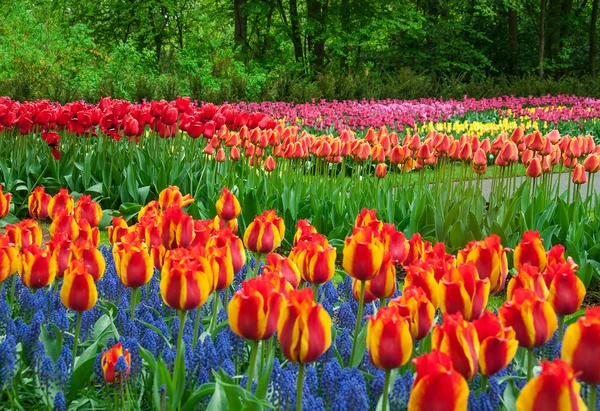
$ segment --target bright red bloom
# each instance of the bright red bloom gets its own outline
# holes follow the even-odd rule
[[[32,218],[42,220],[48,218],[48,206],[50,201],[52,197],[46,193],[44,187],[38,186],[34,190],[28,199],[28,209],[29,213]]]
[[[600,384],[600,357],[598,354],[598,348],[600,345],[600,307],[594,307],[586,310],[585,316],[581,317],[567,328],[564,336],[561,355],[561,358],[567,362],[574,370],[577,374],[579,379],[589,384],[596,385]]]
[[[408,320],[400,313],[397,307],[386,307],[378,310],[375,316],[369,316],[367,332],[367,348],[369,352],[369,357],[371,361],[376,367],[388,370],[400,367],[408,362],[412,354],[413,348],[413,343]]]
[[[129,376],[131,363],[131,355],[127,349],[123,350],[121,343],[118,343],[109,350],[103,350],[101,360],[101,364],[104,374],[105,381],[108,383],[118,383],[124,381]],[[124,377],[119,371],[115,371],[115,367],[120,357],[123,357],[127,366]]]
[[[518,342],[516,339],[514,330],[510,327],[504,327],[498,317],[489,311],[486,311],[482,316],[473,322],[475,327],[480,345],[479,358],[479,366],[481,374],[489,376],[495,374],[505,368],[513,360],[518,348]]]
[[[547,258],[539,232],[533,231],[526,231],[523,235],[521,242],[515,247],[513,258],[513,264],[515,269],[519,270],[520,266],[526,263],[538,268],[540,272],[544,272],[547,262]]]
[[[462,314],[459,313],[455,314],[444,314],[442,325],[435,325],[432,335],[432,349],[448,354],[452,362],[454,369],[461,374],[468,380],[473,378],[478,374],[480,345],[474,325],[464,320]]]
[[[458,265],[458,268],[453,268],[444,275],[440,283],[440,307],[442,312],[452,314],[457,313],[461,313],[466,320],[477,319],[483,312],[487,305],[490,289],[490,284],[488,279],[480,279],[475,265],[471,263]]]

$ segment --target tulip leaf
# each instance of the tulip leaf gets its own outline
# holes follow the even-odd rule
[[[138,344],[138,351],[143,360],[144,359],[153,373],[156,368],[156,361],[153,354]]]
[[[98,319],[94,325],[92,337],[93,340],[102,344],[106,344],[106,343],[111,337],[118,341],[119,335],[118,331],[115,326],[112,318],[109,315],[105,314]]]
[[[197,390],[193,392],[185,403],[181,406],[180,411],[192,411],[196,410],[201,399],[207,396],[211,395],[215,392],[216,384],[214,383],[207,383],[200,386]]]
[[[367,331],[367,326],[368,322],[365,322],[361,329],[357,338],[356,345],[356,352],[351,364],[350,363],[350,367],[358,367],[362,361],[367,349],[366,345]]]
[[[40,325],[40,334],[39,339],[44,345],[46,355],[51,358],[54,364],[58,360],[61,354],[63,345],[63,341],[62,332],[56,325],[52,324],[53,332],[54,330],[55,337],[52,337],[45,324]]]
[[[86,348],[82,354],[77,358],[77,361],[75,365],[75,370],[84,364],[90,359],[95,359],[98,352],[99,347],[97,342],[93,342],[90,346]]]
[[[273,368],[274,364],[275,352],[276,351],[274,346],[271,346],[271,350],[268,354],[267,360],[265,368],[261,371],[257,387],[255,393],[256,397],[260,399],[264,399],[266,397],[268,386],[270,382]]]
[[[66,397],[67,401],[72,401],[76,398],[79,391],[86,386],[89,385],[90,379],[94,370],[95,356],[90,357],[84,362],[79,362],[77,367],[71,375],[71,381],[69,387],[69,391]]]
[[[501,398],[502,403],[507,411],[512,411],[516,410],[516,400],[518,397],[520,392],[514,381],[509,381],[507,385]]]

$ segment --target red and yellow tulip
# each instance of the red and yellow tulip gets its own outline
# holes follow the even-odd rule
[[[244,243],[247,249],[255,253],[262,254],[267,254],[272,252],[280,246],[285,234],[285,226],[282,218],[277,216],[275,210],[267,210],[261,216],[256,216],[253,222],[249,224],[244,234]]]
[[[105,381],[110,384],[123,382],[129,375],[131,364],[131,355],[127,349],[123,350],[122,343],[118,343],[108,350],[103,350],[101,360],[101,365],[104,375]],[[123,356],[127,367],[125,375],[121,375],[121,372],[115,370],[116,362]]]
[[[475,327],[480,345],[479,358],[479,369],[481,374],[488,376],[493,375],[505,368],[513,360],[518,348],[518,342],[515,337],[515,331],[510,327],[504,327],[499,318],[494,314],[487,310],[482,316],[473,322]]]
[[[520,392],[515,404],[517,411],[587,411],[587,408],[580,396],[580,385],[575,379],[575,374],[566,362],[557,359],[552,362],[543,362],[541,373],[529,381]]]
[[[488,278],[484,279],[480,279],[475,264],[471,263],[458,265],[458,268],[453,268],[444,275],[439,285],[440,295],[440,308],[442,312],[452,314],[461,313],[466,320],[470,320],[477,319],[483,312],[487,305],[490,289],[490,283]]]
[[[472,323],[465,321],[461,313],[455,314],[444,314],[443,323],[435,326],[432,335],[432,348],[447,354],[451,359],[454,369],[469,381],[477,375],[479,366],[479,354],[480,346],[475,327]]]
[[[260,276],[249,280],[242,282],[242,288],[233,295],[228,307],[228,314],[229,324],[233,332],[242,337],[251,340],[265,340],[270,338],[276,333],[282,305],[285,304],[283,296],[268,278]]]
[[[62,286],[60,292],[61,299],[64,306],[74,311],[81,312],[89,310],[95,306],[98,298],[98,294],[93,276],[89,273],[86,265],[83,260],[73,260],[65,271]]]
[[[89,274],[93,277],[96,282],[102,278],[105,272],[106,264],[101,252],[90,242],[85,242],[77,245],[73,244],[71,248],[72,252],[70,257],[72,261],[82,259],[87,268]]]
[[[336,249],[328,244],[327,241],[322,245],[316,242],[310,241],[301,241],[294,247],[290,253],[289,258],[293,261],[300,271],[303,280],[315,284],[323,284],[331,280],[335,272]]]
[[[327,312],[322,306],[315,303],[311,288],[301,290],[294,290],[289,293],[287,302],[283,304],[278,324],[278,338],[283,353],[288,360],[292,362],[308,363],[316,361],[331,345],[331,318]]]
[[[3,193],[3,187],[4,186],[0,185],[0,218],[3,218],[7,216],[9,212],[10,208],[10,203],[12,195],[11,193]]]
[[[440,287],[435,278],[435,274],[433,268],[424,261],[419,260],[413,264],[406,267],[406,275],[404,285],[405,288],[412,286],[420,287],[425,293],[428,299],[433,305],[436,310],[439,307]]]
[[[367,347],[371,361],[376,367],[388,370],[400,367],[408,362],[411,357],[413,348],[413,343],[411,335],[409,321],[402,315],[397,307],[388,307],[377,310],[376,315],[369,317],[367,332]]]
[[[42,288],[53,282],[57,274],[58,269],[56,259],[50,251],[46,251],[40,248],[36,245],[31,245],[21,251],[21,270],[20,274],[22,282],[26,287],[36,289]]]
[[[50,226],[49,231],[52,238],[59,233],[64,233],[72,241],[78,240],[79,234],[79,226],[76,221],[74,216],[68,213],[66,209],[61,209],[63,210],[58,211],[53,214],[53,220]]]
[[[548,265],[543,275],[545,282],[550,284],[549,287],[548,300],[552,306],[557,315],[561,316],[574,314],[580,307],[586,295],[586,289],[583,283],[577,275],[570,264],[567,263],[563,264],[556,264]]]
[[[0,234],[0,283],[4,282],[9,276],[13,275],[19,271],[21,267],[21,262],[17,246],[9,241],[8,236]]]
[[[539,232],[533,231],[528,231],[524,233],[521,241],[515,248],[513,256],[513,265],[518,271],[523,264],[528,264],[532,266],[537,267],[539,272],[543,272],[545,270],[547,262],[547,256],[541,240]]]
[[[294,289],[298,287],[302,277],[300,271],[294,262],[294,261],[287,257],[284,257],[276,253],[271,253],[266,256],[266,265],[264,269],[266,271],[275,272],[279,272],[287,281]]]
[[[507,300],[511,300],[514,294],[517,289],[527,289],[533,291],[541,299],[546,299],[549,292],[544,279],[544,276],[539,272],[537,267],[525,263],[521,265],[516,276],[513,276],[508,283],[507,292]]]
[[[468,406],[469,388],[467,383],[462,375],[454,370],[450,357],[446,354],[439,351],[432,351],[431,353],[425,354],[415,359],[416,375],[413,387],[411,391],[408,406],[408,411],[466,411]]]
[[[48,218],[48,209],[49,203],[52,198],[49,194],[46,193],[44,187],[39,186],[34,189],[32,193],[28,198],[28,208],[29,214],[32,218],[42,220]]]
[[[140,241],[129,243],[116,243],[113,248],[113,256],[115,264],[116,272],[124,286],[135,288],[140,287],[149,282],[153,274],[153,260],[146,244]]]
[[[71,215],[73,212],[74,204],[73,197],[69,194],[68,190],[63,188],[59,190],[59,193],[52,197],[48,205],[48,214],[52,220],[63,210],[66,210],[66,214]]]
[[[93,227],[97,227],[102,219],[102,210],[99,204],[91,200],[91,197],[87,195],[82,195],[79,199],[75,205],[74,210],[74,215],[77,222],[84,219]]]
[[[186,206],[190,204],[194,201],[193,197],[189,194],[183,196],[183,195],[177,186],[170,186],[159,193],[158,205],[162,210],[166,210],[172,207],[181,208]]]
[[[216,203],[216,208],[218,216],[222,219],[227,221],[236,219],[241,212],[241,207],[239,202],[235,195],[229,191],[228,187],[223,187],[221,196],[219,198]]]
[[[384,250],[384,246],[377,233],[370,228],[356,228],[355,226],[351,236],[345,239],[342,264],[344,269],[349,275],[357,280],[362,281],[370,280],[377,275],[383,262]]]
[[[506,253],[506,249],[501,246],[499,236],[494,234],[481,241],[473,242],[469,243],[466,248],[458,252],[457,257],[457,264],[464,263],[475,263],[480,280],[488,278],[490,282],[490,292],[495,293],[501,291],[504,287],[508,271],[508,266]]]
[[[160,231],[162,238],[162,242],[166,249],[174,249],[180,247],[188,247],[194,238],[194,223],[192,217],[185,213],[181,208],[174,206],[165,210],[162,216]]]
[[[432,328],[435,315],[435,308],[421,288],[414,286],[409,286],[404,288],[402,295],[390,301],[389,306],[398,308],[399,312],[409,320],[411,336],[416,341],[420,341],[428,335]]]
[[[574,323],[568,326],[565,333],[562,346],[561,358],[572,367],[580,380],[591,385],[600,385],[600,357],[598,354],[598,347],[600,347],[600,307],[594,307],[587,310],[585,315],[581,317]]]

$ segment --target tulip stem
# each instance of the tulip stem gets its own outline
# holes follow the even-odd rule
[[[390,369],[386,369],[385,372],[385,378],[383,390],[382,401],[382,406],[381,410],[383,411],[387,411],[388,405],[388,394],[390,381],[391,371]]]
[[[311,286],[314,298],[315,303],[318,303],[318,292],[319,294],[318,288],[318,284],[316,283],[311,283]]]
[[[361,320],[363,315],[364,307],[364,300],[366,284],[366,280],[361,280],[360,295],[358,311],[354,332],[354,337],[352,350],[350,360],[349,366],[351,367],[354,362],[354,359],[358,340],[358,336],[360,328]]]
[[[73,346],[72,353],[72,370],[74,369],[75,363],[76,353],[77,355],[78,342],[80,334],[81,326],[82,314],[81,312],[77,312],[77,316]]]
[[[534,353],[533,348],[532,347],[527,350],[528,363],[527,374],[527,380],[529,381],[531,378],[533,374]]]
[[[304,372],[305,364],[303,363],[299,363],[299,367],[297,379],[297,405],[296,409],[297,411],[301,411],[302,409],[302,396],[303,386]]]
[[[259,253],[255,253],[255,262],[254,273],[253,277],[257,277],[259,275],[260,259],[260,255]]]
[[[253,376],[256,363],[257,356],[258,350],[259,340],[253,340],[252,343],[251,353],[250,358],[250,362],[248,370],[248,378],[246,386],[246,391],[251,391],[253,380]]]
[[[14,308],[14,304],[16,288],[16,279],[17,275],[16,273],[12,275],[12,280],[11,289],[10,300],[11,312]]]
[[[131,291],[130,305],[131,309],[131,321],[133,322],[135,319],[135,309],[137,297],[138,288],[137,287],[133,287]]]
[[[380,298],[379,301],[379,309],[385,308],[386,306],[386,299],[384,298]]]
[[[562,341],[564,330],[564,324],[565,318],[563,315],[559,315],[558,318],[558,334],[557,347]]]
[[[486,375],[481,375],[480,391],[483,392],[485,392],[487,388],[488,378],[488,376]]]
[[[214,291],[213,308],[212,319],[211,323],[210,328],[211,333],[216,327],[217,323],[218,306],[219,298],[219,290]]]
[[[595,384],[590,386],[589,406],[588,407],[589,411],[595,411],[596,409],[597,388],[597,387],[599,387]]]
[[[194,331],[192,343],[192,350],[194,350],[197,344],[199,331],[200,322],[201,316],[202,318],[201,311],[201,307],[198,307],[196,311],[196,315],[194,327]]]
[[[186,311],[182,310],[178,310],[179,324],[178,337],[176,349],[176,356],[174,368],[173,381],[174,390],[178,391],[179,384],[183,384],[183,381],[179,381],[180,368],[183,366],[184,361],[182,349],[183,337],[186,315]],[[173,404],[175,409],[179,404]]]

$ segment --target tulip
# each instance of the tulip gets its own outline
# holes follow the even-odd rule
[[[269,173],[273,171],[274,171],[275,167],[276,167],[276,163],[272,156],[268,156],[265,161],[264,164],[264,170]]]
[[[529,177],[534,178],[534,179],[541,176],[542,174],[542,169],[540,160],[538,157],[534,157],[531,161],[527,167],[526,171],[526,175]]]
[[[352,281],[352,295],[355,301],[360,303],[361,293],[361,288],[362,282],[357,280],[353,278]],[[365,284],[364,294],[363,301],[364,304],[368,304],[377,300],[377,297],[370,292],[368,286],[369,280]]]
[[[316,287],[319,284],[323,284],[331,280],[335,272],[336,249],[326,242],[322,245],[311,241],[301,241],[291,252],[289,257],[296,265],[300,271],[303,280],[312,283],[314,288],[313,291],[317,296],[318,294]]]
[[[568,327],[565,334],[562,346],[561,358],[570,366],[571,366],[579,379],[584,382],[591,385],[590,389],[589,410],[595,410],[596,404],[597,387],[600,382],[600,357],[597,352],[600,341],[600,307],[594,307],[587,310],[584,316],[579,319]]]
[[[285,234],[285,226],[282,218],[277,216],[275,210],[264,211],[263,215],[256,216],[253,222],[249,224],[244,234],[244,243],[247,249],[257,254],[254,276],[258,275],[259,262],[260,258],[259,254],[267,254],[272,252],[280,246]]]
[[[584,162],[584,169],[589,173],[593,174],[597,173],[600,169],[600,155],[598,154],[592,154],[588,156]]]
[[[472,379],[477,375],[479,363],[479,353],[480,347],[475,328],[473,324],[465,321],[461,313],[451,314],[445,313],[443,319],[443,324],[435,326],[432,335],[432,348],[448,354],[455,370],[468,380]]]
[[[436,310],[439,306],[439,285],[435,278],[434,268],[425,262],[421,261],[406,267],[406,275],[404,285],[405,287],[416,286],[422,289],[425,293],[427,297],[432,303]]]
[[[37,221],[31,219],[21,220],[20,224],[10,224],[6,226],[6,234],[10,243],[15,244],[19,250],[26,248],[31,245],[41,246],[42,242],[42,231]]]
[[[544,271],[547,264],[547,258],[539,232],[533,231],[526,231],[523,235],[521,242],[515,247],[513,258],[514,269],[519,270],[520,266],[526,263],[538,268],[540,272]]]
[[[226,187],[222,188],[222,193],[216,203],[216,208],[218,216],[224,220],[233,220],[237,218],[241,212],[241,207],[239,202],[234,194],[230,192],[228,188]]]
[[[168,249],[173,249],[179,247],[188,247],[193,240],[194,234],[194,224],[193,219],[180,208],[176,206],[165,209],[160,226],[161,237],[163,245]]]
[[[297,392],[302,393],[304,374],[304,364],[316,361],[331,346],[331,318],[326,310],[322,306],[315,303],[312,291],[309,287],[302,290],[290,291],[287,302],[283,303],[278,323],[277,334],[282,352],[289,361],[299,363],[299,370],[297,380]],[[297,409],[302,409],[302,395],[298,393]]]
[[[72,243],[69,239],[65,233],[60,233],[48,243],[48,250],[53,253],[56,259],[57,263],[57,277],[62,278],[66,269],[68,268],[69,261],[71,260],[72,248]]]
[[[490,283],[490,292],[495,293],[501,291],[504,287],[508,271],[506,251],[501,245],[499,236],[493,234],[483,240],[469,243],[465,249],[460,251],[457,255],[457,264],[466,263],[474,263],[476,267],[480,279],[489,279]]]
[[[402,232],[397,231],[394,224],[384,224],[381,232],[382,236],[382,241],[384,245],[384,249],[390,252],[393,264],[402,264],[408,255],[410,247],[406,238]]]
[[[91,200],[91,197],[86,195],[82,195],[79,199],[75,205],[74,211],[74,215],[77,222],[84,218],[92,227],[97,227],[102,219],[102,210],[99,204]]]
[[[425,293],[421,288],[414,286],[405,287],[401,296],[391,300],[389,306],[398,308],[400,313],[409,320],[411,335],[414,341],[419,341],[426,337],[431,330],[433,324],[435,313],[435,309],[432,303],[430,302]]]
[[[73,198],[74,197],[70,196],[68,190],[63,188],[49,201],[48,208],[48,214],[53,221],[55,217],[62,210],[66,210],[66,214],[72,214],[74,205]]]
[[[495,374],[508,366],[516,354],[518,347],[518,342],[515,337],[515,331],[510,327],[504,327],[498,317],[489,311],[486,311],[481,317],[473,321],[480,346],[479,357],[479,368],[482,375],[487,377]]]
[[[387,166],[385,163],[381,163],[376,165],[375,173],[376,177],[380,178],[380,179],[385,177],[387,173]]]
[[[181,208],[186,206],[194,202],[193,197],[189,194],[183,196],[178,187],[176,186],[170,186],[159,193],[158,206],[163,210],[173,207]]]
[[[293,260],[287,257],[284,257],[276,253],[271,253],[266,256],[266,262],[265,271],[278,272],[282,275],[291,286],[295,289],[297,288],[301,280],[301,274],[299,269]]]
[[[542,363],[542,369],[540,374],[528,382],[520,392],[515,404],[517,411],[587,411],[587,408],[580,396],[580,385],[575,379],[575,374],[566,362],[556,359],[552,362],[546,362]]]
[[[95,282],[99,281],[103,277],[106,266],[102,253],[89,241],[76,245],[72,244],[71,248],[72,252],[70,258],[72,260],[76,260],[80,259],[83,260],[89,273],[93,277]]]
[[[10,202],[12,195],[13,194],[9,193],[4,194],[3,191],[3,187],[0,183],[0,218],[3,218],[7,216],[9,212],[10,208]]]
[[[550,281],[548,300],[559,318],[558,329],[558,340],[562,341],[564,319],[565,315],[571,315],[578,311],[586,295],[586,289],[583,283],[575,273],[574,269],[567,263],[563,264],[558,264],[548,265],[544,275],[546,282]]]
[[[136,296],[138,288],[146,284],[151,280],[153,273],[153,259],[146,244],[138,240],[128,243],[116,243],[113,247],[113,255],[116,272],[122,283],[126,287],[132,288],[131,293],[131,320],[133,321],[135,317],[135,312]]]
[[[587,182],[587,175],[583,165],[579,164],[577,164],[573,170],[572,173],[572,182],[577,185],[584,184]]]
[[[420,234],[419,233],[415,233],[408,242],[409,244],[409,251],[403,264],[407,266],[413,263],[418,260],[423,260],[425,257],[427,251],[431,249],[431,243],[427,241],[424,242]]]
[[[28,209],[29,213],[32,218],[42,220],[48,218],[48,206],[51,199],[52,198],[49,194],[45,193],[45,188],[38,185],[34,190],[28,199]]]
[[[413,343],[407,319],[399,313],[398,309],[393,307],[379,309],[375,316],[370,316],[368,324],[366,344],[371,362],[377,367],[385,370],[385,376],[382,405],[382,410],[387,410],[388,394],[391,370],[402,366],[408,362],[411,357],[413,348]]]
[[[74,311],[81,312],[89,310],[94,307],[97,301],[98,295],[95,283],[93,276],[89,273],[86,265],[83,260],[72,260],[69,265],[64,274],[64,280],[60,292],[60,296],[64,306]]]
[[[75,241],[79,236],[79,227],[76,221],[74,216],[72,214],[68,214],[66,208],[61,210],[53,214],[53,220],[50,226],[49,230],[51,238],[52,238],[59,233],[64,233],[71,241]]]
[[[207,247],[221,247],[226,246],[229,250],[231,257],[232,265],[234,273],[238,272],[242,269],[246,262],[246,254],[241,239],[234,234],[228,227],[220,230],[208,240]]]
[[[375,231],[381,230],[383,226],[383,223],[377,219],[376,214],[376,210],[374,209],[370,210],[366,208],[363,208],[360,213],[355,220],[355,227],[371,227]]]
[[[16,273],[20,270],[20,261],[18,249],[15,244],[10,242],[7,236],[0,234],[0,283],[4,282],[7,278]]]
[[[113,217],[112,221],[112,225],[107,227],[108,233],[108,239],[111,245],[120,242],[122,237],[130,232],[130,228],[128,227],[127,223],[123,217]]]
[[[117,343],[109,350],[103,349],[101,360],[101,365],[104,375],[105,381],[110,384],[123,382],[129,375],[131,364],[131,355],[127,349],[123,350],[122,343]],[[123,376],[120,371],[116,371],[115,367],[118,361],[122,357],[124,358],[126,366],[125,374]]]
[[[515,330],[516,336],[520,346],[528,349],[528,379],[531,378],[533,366],[533,348],[543,345],[551,338],[557,328],[557,321],[555,313],[550,303],[539,298],[533,291],[526,289],[519,289],[514,292],[511,300],[504,303],[500,308],[498,313],[501,320],[505,327],[511,327]]]
[[[36,289],[42,288],[53,282],[58,271],[56,259],[51,252],[43,250],[36,245],[31,245],[21,251],[21,279],[24,285],[29,288]]]
[[[469,389],[468,385],[463,376],[454,370],[450,357],[446,354],[439,351],[432,351],[431,353],[425,354],[415,359],[416,375],[413,387],[411,391],[408,406],[408,411],[466,411],[468,405]]]
[[[442,313],[446,313],[450,314],[461,313],[466,320],[478,319],[487,306],[490,288],[490,284],[488,279],[480,280],[476,266],[471,263],[459,265],[458,269],[454,268],[447,272],[442,278],[440,285],[440,306]]]
[[[383,262],[377,275],[370,280],[367,281],[365,287],[365,295],[371,295],[376,298],[380,299],[380,309],[385,305],[385,299],[389,298],[395,294],[397,289],[396,280],[396,269],[393,264],[391,254],[387,251],[384,255]],[[357,282],[355,279],[353,282]]]
[[[548,296],[548,289],[545,282],[544,277],[538,270],[537,268],[528,264],[522,264],[517,275],[512,277],[508,283],[507,292],[507,299],[511,300],[516,290],[524,288],[535,292],[536,295],[541,299],[546,299]]]
[[[293,245],[295,246],[301,241],[310,241],[313,235],[318,233],[315,227],[311,225],[309,221],[305,219],[298,221],[297,226],[297,230],[294,236]]]

